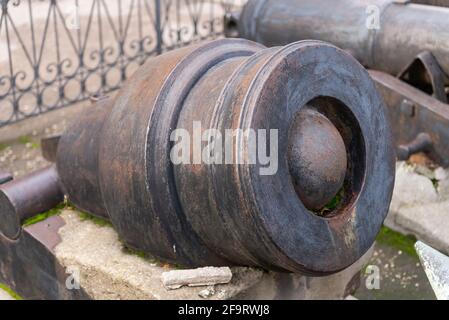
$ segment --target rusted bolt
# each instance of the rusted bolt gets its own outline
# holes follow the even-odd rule
[[[414,117],[415,115],[416,108],[415,104],[411,101],[407,99],[403,99],[400,105],[401,114],[402,113],[409,117]]]
[[[414,140],[407,144],[399,145],[397,149],[397,156],[398,160],[404,161],[409,159],[411,155],[421,152],[427,152],[431,148],[433,143],[431,136],[427,133],[419,133]]]

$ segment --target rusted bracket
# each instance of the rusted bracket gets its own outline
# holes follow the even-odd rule
[[[5,284],[20,295],[23,299],[44,299],[49,300],[72,299],[91,299],[82,288],[72,290],[66,286],[67,279],[70,275],[66,274],[66,270],[59,262],[55,256],[54,249],[61,240],[57,231],[66,223],[60,216],[54,216],[43,221],[25,228],[18,239],[13,241],[5,237],[0,234],[0,282]]]
[[[434,97],[444,103],[448,103],[448,99],[445,90],[445,75],[437,60],[432,53],[428,51],[424,51],[417,56],[406,68],[399,73],[398,78],[413,86],[414,87],[419,89]]]
[[[61,135],[52,135],[54,136],[49,136],[41,139],[41,146],[42,154],[45,159],[50,162],[56,162],[56,158],[57,150],[59,142]]]
[[[22,231],[22,223],[28,218],[40,213],[45,212],[56,206],[64,200],[64,195],[61,188],[58,174],[54,165],[39,170],[27,176],[5,183],[0,186],[0,235],[12,240],[19,238]]]
[[[387,105],[392,126],[395,141],[398,148],[398,152],[399,158],[403,159],[417,152],[424,152],[432,159],[441,165],[446,167],[449,166],[449,105],[431,96],[425,92],[416,88],[396,77],[390,75],[386,73],[370,69],[369,73],[374,80]]]
[[[13,180],[13,176],[9,173],[5,172],[0,172],[0,185],[10,181]]]
[[[397,156],[398,160],[404,161],[409,159],[411,155],[421,152],[426,152],[432,148],[433,143],[431,138],[428,133],[419,133],[414,140],[407,144],[403,145],[399,145],[397,148]]]

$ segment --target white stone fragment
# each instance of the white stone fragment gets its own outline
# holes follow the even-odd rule
[[[0,300],[14,300],[7,292],[0,288]]]
[[[215,294],[215,290],[213,286],[211,286],[207,288],[203,290],[202,290],[198,293],[198,297],[199,296],[204,299],[207,299],[211,297]]]
[[[441,167],[439,167],[434,171],[435,179],[440,181],[443,180],[449,179],[449,174],[446,170]]]
[[[422,175],[413,172],[413,167],[408,166],[404,161],[397,164],[396,171],[396,176],[393,197],[390,207],[390,211],[397,212],[401,207],[421,204],[432,203],[438,201],[438,195],[432,181],[428,178]]]
[[[418,254],[427,276],[438,300],[449,300],[449,257],[446,256],[427,245],[422,242],[418,241],[415,245],[416,250]]]
[[[438,185],[438,193],[441,200],[449,200],[449,177],[448,179],[440,181]]]
[[[225,284],[230,282],[232,278],[232,273],[230,267],[205,267],[203,268],[194,269],[186,270],[174,270],[162,273],[161,277],[164,287],[168,289],[177,289],[183,286],[209,286],[219,284]]]
[[[436,179],[435,172],[429,168],[425,166],[421,165],[414,165],[414,170],[416,173],[426,177],[429,179]]]

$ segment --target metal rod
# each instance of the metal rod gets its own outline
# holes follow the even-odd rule
[[[0,172],[0,185],[8,182],[12,180],[13,178],[13,177],[10,173],[4,172]]]
[[[20,235],[22,223],[27,219],[36,215],[47,211],[53,208],[64,200],[64,195],[60,186],[59,177],[55,166],[53,165],[42,169],[22,178],[1,185],[0,190],[0,233],[10,239],[17,239]]]
[[[398,146],[397,153],[398,160],[404,161],[409,159],[411,155],[421,152],[425,152],[429,150],[429,149],[432,145],[432,140],[429,134],[425,133],[420,133],[414,140],[407,144]]]

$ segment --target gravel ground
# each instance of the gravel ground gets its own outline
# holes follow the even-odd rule
[[[376,243],[374,253],[369,265],[379,266],[380,275],[380,288],[369,290],[365,284],[367,280],[368,275],[366,274],[362,277],[361,286],[354,295],[357,298],[363,300],[376,300],[380,299],[385,300],[409,299],[418,300],[432,300],[436,299],[432,289],[418,258],[391,246]]]
[[[58,125],[54,125],[40,133],[34,132],[28,136],[23,136],[14,141],[6,143],[0,143],[0,171],[12,173],[15,178],[20,177],[28,173],[44,167],[50,164],[42,157],[40,146],[40,139],[46,135],[51,135],[60,132],[66,123]]]

